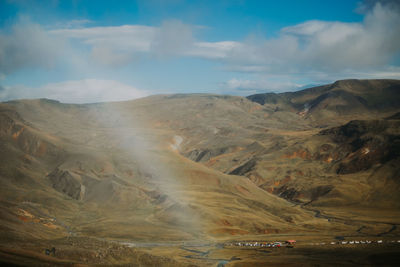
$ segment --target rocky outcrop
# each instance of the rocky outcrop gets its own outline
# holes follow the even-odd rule
[[[257,160],[255,159],[251,159],[242,165],[236,168],[228,174],[235,175],[244,175],[252,170],[256,166],[257,162]]]
[[[57,168],[48,175],[54,189],[67,195],[74,199],[79,200],[83,200],[85,196],[86,187],[82,184],[82,180],[80,176],[71,172],[67,170],[62,170]]]
[[[236,148],[234,147],[220,147],[222,148],[208,149],[196,149],[184,154],[185,156],[186,157],[196,162],[205,162],[209,160],[213,157],[215,157],[222,154],[231,152]]]
[[[274,190],[273,193],[283,198],[295,203],[310,203],[319,199],[319,198],[324,196],[331,192],[334,188],[334,186],[332,185],[324,185],[313,187],[309,189],[305,190],[296,189],[296,188],[285,185],[282,186],[277,188],[277,190]]]
[[[362,121],[352,121],[342,126],[321,131],[319,135],[327,135],[331,137],[332,141],[338,145],[336,150],[341,152],[342,157],[338,161],[337,173],[342,174],[355,173],[361,171],[367,170],[376,164],[382,164],[400,157],[400,121],[394,120],[380,120]]]

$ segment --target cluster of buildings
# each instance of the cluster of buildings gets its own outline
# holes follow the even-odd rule
[[[290,247],[294,247],[296,243],[296,240],[288,240],[283,242],[281,241],[270,242],[256,241],[239,241],[231,243],[226,243],[223,245],[227,246],[250,247],[269,248]],[[358,240],[346,241],[343,240],[339,241],[326,242],[314,243],[309,243],[309,245],[318,245],[316,246],[325,245],[343,245],[374,244],[384,244],[382,243],[391,244],[400,244],[400,240],[385,240],[387,241],[381,240]]]
[[[249,247],[262,247],[271,248],[288,247],[292,247],[296,244],[296,240],[286,240],[288,241],[281,242],[275,241],[277,242],[273,242],[253,241],[245,241],[230,243],[224,245],[230,246]]]
[[[326,244],[335,245],[345,245],[362,244],[374,244],[393,243],[400,243],[400,240],[392,240],[388,241],[378,240],[363,240],[345,241],[341,240],[343,241],[339,241],[327,243],[323,242],[319,243],[310,243],[310,245],[328,245]]]

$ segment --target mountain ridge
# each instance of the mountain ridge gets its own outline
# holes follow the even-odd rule
[[[343,106],[354,109],[349,111],[343,110],[341,112],[347,113],[356,111],[358,108],[362,111],[370,110],[388,111],[398,109],[400,97],[399,95],[400,81],[384,79],[376,80],[362,80],[350,79],[348,80],[340,80],[330,84],[309,88],[294,92],[257,94],[248,96],[247,98],[262,105],[269,104],[279,104],[288,106],[299,112],[309,113],[312,114],[313,110],[334,109]],[[336,101],[340,102],[335,105],[331,103],[324,103],[324,100]],[[351,106],[356,106],[356,108]]]
[[[69,247],[71,238],[78,244],[86,244],[91,237],[109,241],[128,242],[221,242],[234,239],[284,237],[295,235],[308,237],[329,235],[333,236],[399,236],[400,212],[399,148],[400,132],[399,116],[400,106],[392,101],[386,106],[379,105],[389,98],[398,99],[400,81],[386,80],[360,82],[352,80],[282,95],[271,95],[271,101],[262,105],[244,97],[201,94],[158,95],[130,101],[86,104],[66,104],[47,99],[31,100],[17,100],[0,103],[0,200],[0,234],[3,247],[10,243],[17,247],[33,244],[50,244],[57,239],[60,245]],[[373,102],[369,102],[368,98],[386,90],[390,92]],[[110,260],[99,263],[110,264],[119,260],[110,254]],[[376,104],[374,110],[368,113],[370,103]],[[309,109],[305,112],[303,103],[311,103]]]

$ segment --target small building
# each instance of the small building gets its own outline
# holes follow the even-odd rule
[[[287,240],[285,243],[288,245],[294,246],[296,244],[296,240]]]

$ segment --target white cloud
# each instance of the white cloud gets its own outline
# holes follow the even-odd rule
[[[67,21],[64,26],[66,28],[76,28],[83,27],[83,26],[88,24],[93,23],[93,21],[86,19],[75,19],[73,20]]]
[[[220,42],[195,42],[192,47],[186,54],[190,56],[194,56],[202,58],[215,59],[226,59],[229,55],[229,54],[233,49],[241,46],[241,42],[229,41],[222,41]]]
[[[388,5],[383,5],[378,2],[366,15],[362,23],[352,23],[332,22],[313,20],[282,29],[281,34],[278,38],[270,40],[258,40],[244,43],[241,47],[235,49],[228,60],[233,66],[251,69],[252,66],[270,73],[282,73],[286,71],[291,72],[304,72],[323,71],[327,73],[339,73],[345,70],[351,69],[360,71],[377,70],[390,64],[392,59],[400,54],[400,28],[393,25],[400,25],[400,13],[398,9],[393,9]]]
[[[65,45],[61,39],[54,38],[44,31],[40,25],[34,24],[22,18],[16,25],[14,25],[9,33],[0,33],[0,75],[6,75],[23,68],[31,67],[52,68],[62,56]]]
[[[229,90],[251,91],[252,92],[266,92],[264,91],[273,92],[277,92],[292,91],[299,88],[304,85],[288,81],[277,81],[266,79],[251,80],[245,79],[238,79],[234,78],[222,84],[222,87]]]
[[[156,33],[153,40],[151,40],[151,52],[157,55],[162,57],[167,56],[180,55],[184,54],[192,48],[194,43],[194,39],[191,27],[177,20],[169,20],[162,23],[161,27],[157,28]]]
[[[80,39],[84,43],[95,47],[98,46],[113,46],[119,49],[129,51],[129,50],[138,51],[149,51],[151,43],[154,37],[156,31],[155,27],[136,25],[124,25],[120,26],[96,27],[72,29],[66,29],[50,30],[49,34],[66,38]]]
[[[365,14],[364,20],[359,23],[348,23],[313,20],[281,29],[281,35],[274,39],[248,39],[241,42],[226,40],[211,42],[195,39],[193,32],[194,27],[175,20],[165,21],[158,27],[135,25],[128,25],[108,27],[95,27],[71,29],[61,29],[49,31],[50,35],[70,39],[78,40],[90,48],[91,58],[94,62],[109,66],[120,66],[128,64],[133,61],[141,54],[147,54],[159,57],[170,56],[187,56],[204,58],[223,62],[229,71],[260,72],[273,74],[284,73],[309,73],[321,71],[327,73],[338,73],[351,69],[366,72],[372,70],[378,70],[391,64],[394,57],[400,54],[400,28],[393,25],[400,25],[400,10],[387,3],[376,2]]]
[[[33,88],[22,86],[3,86],[3,88],[0,92],[0,100],[4,101],[12,99],[37,98],[46,98],[58,100],[67,103],[88,103],[112,101],[119,101],[140,98],[148,95],[148,92],[140,90],[128,85],[112,80],[85,79],[83,80],[74,80],[48,84],[41,87]]]
[[[241,45],[239,42],[230,41],[212,42],[197,41],[193,35],[193,27],[176,20],[169,20],[163,22],[160,27],[156,27],[136,25],[129,25],[106,27],[95,27],[71,29],[64,29],[50,30],[49,34],[60,38],[75,39],[90,47],[90,57],[94,62],[110,66],[120,66],[128,64],[136,59],[139,54],[147,53],[158,57],[183,56],[191,56],[210,59],[224,59],[228,57],[232,49]]]
[[[367,78],[372,79],[400,79],[400,67],[387,66],[389,67],[384,67],[379,70],[360,71],[349,69],[345,69],[339,73],[329,73],[321,71],[311,71],[304,73],[288,73],[272,75],[266,75],[258,73],[256,75],[252,74],[249,79],[247,78],[233,78],[225,82],[220,83],[219,86],[221,93],[245,95],[269,92],[280,92],[295,91],[304,88],[311,84],[325,84],[330,83],[335,80],[350,79],[363,79]],[[240,71],[246,72],[248,70],[240,69]],[[255,72],[259,72],[260,70],[256,68]]]
[[[49,31],[49,34],[61,38],[74,39],[79,41],[88,46],[91,50],[89,58],[95,63],[99,63],[106,66],[122,66],[131,62],[136,58],[136,54],[140,53],[149,52],[157,30],[155,27],[136,25],[122,25],[124,26],[102,27],[96,27],[73,29],[61,29]]]

